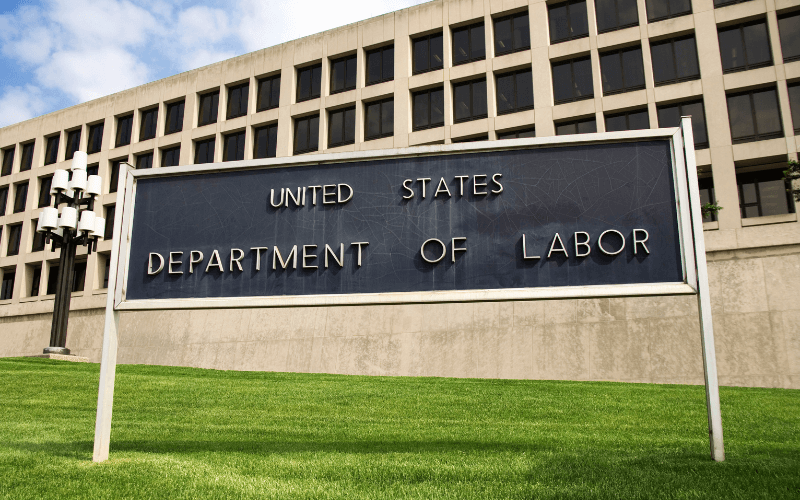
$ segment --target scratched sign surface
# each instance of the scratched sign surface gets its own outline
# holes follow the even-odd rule
[[[382,159],[358,162],[234,171],[139,179],[135,199],[127,284],[127,300],[403,292],[683,282],[670,143],[666,140],[648,141]]]

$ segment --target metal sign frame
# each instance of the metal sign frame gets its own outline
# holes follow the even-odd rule
[[[690,118],[684,116],[680,127],[673,128],[549,137],[358,152],[253,160],[142,170],[135,170],[130,164],[119,180],[115,215],[102,356],[93,460],[102,461],[108,459],[120,310],[134,310],[315,306],[354,304],[361,305],[399,303],[524,300],[697,294],[699,304],[712,459],[719,461],[724,460],[721,423],[706,263],[691,124]],[[127,300],[126,295],[130,255],[130,246],[137,182],[141,178],[178,176],[258,169],[283,168],[322,164],[350,163],[383,159],[449,155],[480,152],[558,147],[605,143],[645,141],[666,138],[671,146],[673,180],[683,275],[683,282],[667,283],[550,287],[482,290],[471,290],[282,296]]]

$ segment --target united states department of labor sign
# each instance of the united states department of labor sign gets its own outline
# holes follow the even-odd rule
[[[684,259],[686,241],[680,213],[680,188],[674,140],[669,134],[653,135],[616,142],[537,144],[535,140],[492,143],[491,147],[425,151],[411,154],[362,154],[331,162],[299,157],[312,164],[288,165],[251,161],[229,168],[193,169],[162,176],[155,170],[137,178],[130,222],[124,298],[127,303],[178,304],[200,299],[260,299],[262,304],[352,303],[526,298],[568,291],[564,296],[615,295],[595,290],[624,284],[643,293],[672,284],[671,293],[690,293]]]

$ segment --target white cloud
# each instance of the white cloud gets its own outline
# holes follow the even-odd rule
[[[0,99],[0,126],[4,126],[26,120],[39,115],[45,111],[50,105],[44,98],[41,90],[31,85],[23,87],[6,87]]]

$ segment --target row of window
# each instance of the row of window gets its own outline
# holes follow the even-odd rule
[[[36,297],[40,295],[42,282],[42,264],[30,264],[25,267],[30,278],[26,297]],[[15,268],[2,269],[2,284],[0,288],[0,300],[8,300],[12,299],[16,275]],[[73,285],[72,292],[82,292],[85,287],[87,261],[78,261],[73,268]],[[47,275],[45,294],[50,295],[55,294],[59,265],[55,262],[47,266],[48,277]],[[107,288],[110,266],[110,259],[108,254],[100,254],[104,263],[104,269],[102,283],[102,288]]]

